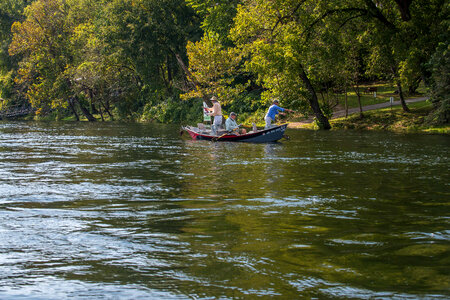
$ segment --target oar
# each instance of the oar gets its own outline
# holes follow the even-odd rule
[[[216,138],[212,138],[211,140],[215,142],[216,142],[221,138],[226,135],[233,133],[236,129],[239,129],[239,127],[236,127],[236,128],[231,131],[232,132],[227,132]]]

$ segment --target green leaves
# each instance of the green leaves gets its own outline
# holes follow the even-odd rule
[[[15,22],[12,27],[13,38],[9,48],[10,55],[22,54],[24,58],[20,64],[19,75],[17,82],[29,87],[25,95],[35,107],[56,107],[60,105],[62,95],[65,91],[60,90],[61,86],[59,83],[62,79],[64,70],[71,62],[69,51],[70,47],[68,37],[70,34],[70,26],[66,22],[64,7],[62,7],[61,2],[57,0],[40,0],[34,2],[24,10],[26,18],[23,22]]]
[[[272,97],[280,98],[282,105],[308,113],[320,113],[320,106],[329,108],[334,93],[365,79],[392,79],[413,91],[421,79],[430,76],[425,65],[435,51],[438,41],[444,41],[447,28],[444,22],[448,15],[448,4],[443,0],[421,1],[359,0],[355,1],[295,0],[84,0],[34,0],[21,14],[27,0],[5,0],[0,3],[0,64],[8,87],[2,94],[22,90],[33,104],[44,111],[48,108],[61,108],[64,112],[73,99],[83,99],[78,103],[89,103],[93,112],[100,110],[117,113],[128,118],[150,106],[155,107],[170,97],[171,105],[179,101],[180,90],[186,91],[185,76],[176,61],[189,59],[189,70],[197,80],[197,87],[182,96],[184,99],[214,94],[235,110],[258,103],[254,110],[263,109],[261,102],[269,103]],[[15,84],[21,89],[11,87],[11,77],[17,73]],[[85,110],[74,107],[72,114]],[[10,40],[9,51],[10,57],[5,57]],[[8,72],[15,67],[17,72]]]
[[[190,71],[199,83],[200,85],[188,93],[182,95],[183,99],[202,97],[202,95],[217,95],[221,101],[225,104],[232,102],[234,98],[238,96],[245,88],[245,84],[235,84],[235,78],[239,72],[238,68],[242,58],[242,53],[236,48],[227,48],[222,45],[218,34],[209,32],[205,34],[200,42],[188,42],[187,47],[187,52],[190,64]]]
[[[307,99],[302,97],[307,94],[299,74],[302,69],[302,64],[308,61],[308,49],[303,33],[306,27],[300,19],[308,8],[301,6],[299,2],[293,1],[256,1],[246,1],[244,5],[239,6],[235,24],[230,33],[230,37],[244,53],[248,53],[250,59],[245,63],[246,71],[257,74],[259,83],[263,85],[265,90],[262,96],[269,104],[271,98],[276,97],[281,99],[282,103],[292,105],[296,109],[304,109]]]
[[[201,27],[207,32],[213,32],[218,34],[220,42],[229,45],[228,34],[230,29],[233,25],[233,18],[236,16],[237,6],[241,1],[239,0],[186,0],[186,2],[202,19],[202,23]]]
[[[110,0],[99,1],[77,0],[36,0],[26,8],[24,21],[14,23],[12,30],[13,40],[9,48],[10,55],[23,57],[16,82],[26,90],[26,96],[36,107],[47,108],[65,108],[72,99],[88,99],[94,113],[99,107],[111,113],[113,104],[126,110],[122,115],[131,115],[144,106],[145,94],[149,89],[173,91],[174,82],[182,78],[175,59],[175,53],[184,55],[187,40],[199,30],[199,25],[195,20],[193,11],[186,7],[183,0]],[[119,105],[119,101],[132,105]],[[83,101],[74,101],[83,106]],[[83,113],[88,110],[80,107]]]

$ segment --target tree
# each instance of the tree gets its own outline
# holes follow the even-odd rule
[[[231,46],[231,42],[228,38],[229,31],[233,25],[233,20],[236,15],[237,7],[242,1],[240,0],[186,0],[187,4],[194,9],[197,14],[202,18],[201,26],[205,32],[217,34],[221,43],[228,46]]]
[[[330,19],[334,19],[339,27],[349,23],[364,21],[366,25],[361,28],[361,35],[365,38],[365,42],[368,46],[370,59],[368,65],[370,73],[393,81],[396,85],[404,111],[409,111],[404,98],[403,86],[407,86],[410,92],[414,92],[422,78],[426,77],[424,65],[428,60],[436,45],[436,34],[441,31],[438,24],[445,16],[445,0],[426,1],[398,0],[394,1],[386,0],[377,1],[369,0],[360,1],[342,1],[338,3],[332,3],[325,1],[316,2],[316,6],[320,12],[319,17],[312,23],[310,32],[315,32],[314,27],[322,22],[330,23]]]
[[[26,20],[22,22],[15,22],[12,27],[13,39],[9,49],[10,55],[21,55],[23,56],[18,73],[19,75],[17,82],[25,86],[27,91],[26,95],[34,107],[41,109],[46,108],[62,106],[64,104],[59,96],[60,92],[55,86],[58,81],[59,85],[64,82],[60,76],[64,71],[65,65],[67,65],[67,55],[64,53],[67,48],[65,41],[65,37],[68,33],[64,18],[64,12],[59,1],[53,0],[41,0],[35,2],[25,9]]]
[[[8,55],[8,50],[9,45],[11,42],[11,25],[16,21],[23,19],[22,12],[28,1],[24,0],[4,0],[0,2],[0,97],[6,98],[8,104],[22,100],[18,95],[17,86],[14,82],[15,72],[19,58],[14,58]],[[15,104],[24,104],[22,103],[12,103]]]
[[[305,99],[317,120],[320,127],[324,129],[331,128],[328,120],[322,112],[314,85],[310,78],[314,59],[310,50],[309,43],[307,43],[303,34],[308,17],[313,11],[301,1],[276,1],[248,0],[238,7],[238,13],[235,20],[235,25],[231,31],[230,37],[236,44],[249,58],[245,65],[247,71],[256,73],[260,82],[266,90],[263,94],[264,99],[280,97],[283,102],[290,103],[297,109],[305,108]]]
[[[22,55],[24,59],[20,62],[17,82],[26,87],[26,96],[37,110],[37,114],[50,109],[58,109],[70,107],[78,118],[74,105],[77,103],[85,117],[90,121],[95,121],[95,119],[85,106],[79,99],[79,95],[73,93],[74,80],[70,76],[74,61],[73,48],[70,39],[74,26],[67,17],[69,8],[68,4],[59,0],[37,0],[25,9],[26,19],[22,22],[15,22],[12,27],[13,39],[9,49],[10,55]]]
[[[215,33],[206,33],[203,37],[201,41],[195,43],[189,42],[187,46],[187,50],[190,66],[189,71],[196,85],[189,93],[183,95],[183,99],[196,98],[201,98],[205,96],[217,95],[223,104],[227,104],[231,102],[245,89],[245,85],[241,84],[236,84],[234,80],[237,73],[237,69],[242,59],[242,55],[237,48],[225,47],[221,44],[219,35]]]
[[[363,71],[362,68],[363,60],[361,56],[361,45],[356,40],[352,40],[352,44],[347,44],[348,55],[345,59],[345,65],[344,69],[346,73],[347,77],[347,82],[354,90],[358,100],[360,118],[364,117],[363,116],[361,97],[360,83]],[[348,113],[347,108],[346,109],[346,118]]]
[[[11,98],[20,90],[41,114],[53,110],[79,118],[80,113],[93,122],[97,113],[102,120],[115,117],[136,119],[141,113],[169,105],[182,109],[186,103],[180,101],[180,93],[186,91],[184,71],[196,86],[182,98],[217,95],[234,109],[249,107],[258,112],[264,102],[276,97],[286,106],[314,115],[322,128],[330,128],[328,118],[339,94],[349,85],[358,86],[364,76],[370,74],[376,78],[391,80],[396,83],[402,103],[407,111],[402,90],[414,93],[420,82],[433,83],[433,95],[438,95],[443,72],[435,62],[445,60],[445,51],[437,47],[439,41],[445,43],[445,34],[448,30],[448,3],[444,0],[358,0],[354,1],[298,0],[215,0],[34,0],[5,0],[0,3],[0,65],[1,97]],[[441,96],[433,96],[439,105],[445,102]],[[436,51],[430,67],[426,64]],[[4,56],[8,48],[10,56]],[[22,9],[28,5],[22,16]],[[189,65],[184,63],[189,57]]]
[[[414,94],[421,81],[426,83],[430,74],[426,66],[440,41],[444,41],[443,36],[447,30],[444,20],[448,19],[448,13],[449,5],[444,1],[438,0],[436,1],[415,1],[411,3],[409,8],[410,14],[409,22],[402,22],[401,28],[407,38],[407,52],[404,59],[400,62],[399,67],[400,78],[404,86],[408,88],[408,93]]]
[[[441,41],[436,48],[435,52],[428,63],[428,67],[432,74],[430,79],[431,83],[431,101],[434,107],[434,111],[429,115],[428,122],[436,124],[448,124],[450,120],[450,42],[449,44],[450,36],[450,24],[448,20],[442,20],[442,26],[448,29],[440,36]]]
[[[112,118],[114,111],[121,117],[133,116],[147,101],[147,95],[158,89],[161,97],[168,94],[177,94],[173,84],[181,76],[175,56],[178,52],[184,56],[187,38],[199,30],[192,10],[186,8],[183,0],[134,0],[98,1],[94,2],[85,0],[37,0],[27,7],[24,22],[15,22],[12,29],[13,40],[9,48],[10,55],[22,56],[17,81],[25,88],[27,97],[40,113],[52,110],[70,110],[78,120],[79,111],[90,121],[94,121],[93,113],[99,113],[102,120],[105,112]]]
[[[105,11],[104,26],[105,41],[113,51],[122,56],[122,61],[127,63],[135,72],[142,84],[150,84],[155,88],[165,87],[168,91],[172,89],[175,77],[180,74],[176,57],[176,53],[185,57],[187,40],[199,37],[199,22],[196,18],[193,10],[186,6],[183,0],[118,0],[109,3]]]
[[[0,3],[0,46],[1,44],[0,53],[0,69],[6,70],[10,70],[12,66],[12,62],[7,54],[7,47],[11,40],[11,25],[15,22],[21,20],[21,15],[26,4],[27,0],[5,0]]]
[[[179,99],[179,89],[183,87],[184,75],[178,63],[178,59],[186,60],[186,45],[188,40],[200,38],[200,21],[191,8],[186,6],[185,0],[115,0],[106,5],[101,19],[102,25],[100,30],[106,45],[106,53],[115,60],[120,69],[129,73],[127,77],[133,79],[126,88],[128,95],[117,106],[118,113],[132,115],[146,107],[157,106],[168,99]]]

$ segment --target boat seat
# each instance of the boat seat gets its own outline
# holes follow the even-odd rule
[[[210,133],[210,129],[207,128],[204,123],[197,123],[198,132],[204,134],[208,134]]]

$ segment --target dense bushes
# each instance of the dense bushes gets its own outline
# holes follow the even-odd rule
[[[440,44],[439,45],[436,52],[433,56],[430,62],[430,66],[432,69],[432,84],[431,101],[435,108],[428,118],[428,122],[435,124],[442,124],[449,123],[450,119],[450,45],[448,41]]]

